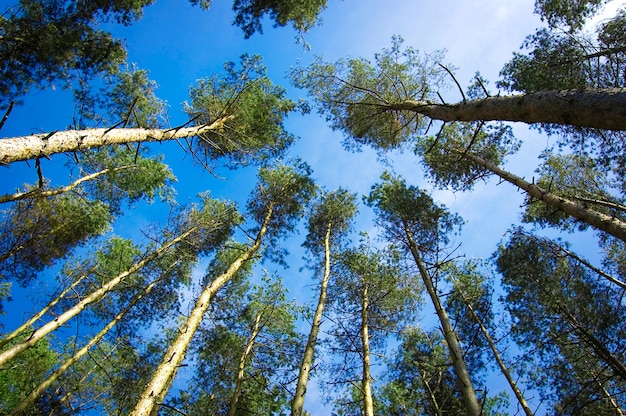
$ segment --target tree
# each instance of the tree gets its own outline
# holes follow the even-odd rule
[[[231,263],[225,271],[204,287],[179,335],[172,343],[165,354],[163,360],[146,386],[137,405],[131,414],[134,416],[156,414],[165,397],[195,333],[200,325],[210,303],[216,292],[225,284],[232,279],[241,267],[258,253],[265,239],[268,246],[275,245],[277,237],[294,229],[297,217],[303,209],[306,202],[314,196],[315,186],[310,177],[310,169],[307,165],[300,163],[296,167],[280,166],[273,168],[262,168],[259,173],[259,186],[250,199],[248,205],[249,216],[258,224],[253,242]]]
[[[624,380],[626,374],[624,364],[624,347],[620,333],[624,332],[621,308],[617,307],[621,294],[606,286],[573,258],[554,255],[542,241],[519,232],[514,232],[507,243],[499,249],[496,259],[498,270],[503,276],[503,283],[506,293],[506,307],[514,319],[513,334],[518,343],[529,350],[529,354],[541,363],[531,375],[544,398],[550,401],[557,414],[576,412],[582,414],[596,414],[604,412],[615,412],[623,403]]]
[[[251,57],[244,55],[241,59],[241,69],[237,70],[232,62],[225,64],[225,75],[199,81],[198,85],[190,89],[191,103],[185,108],[191,119],[184,125],[171,129],[131,128],[96,128],[92,129],[59,131],[22,137],[3,139],[0,143],[0,163],[7,164],[17,161],[49,156],[56,153],[70,152],[117,144],[183,139],[189,139],[190,149],[201,161],[212,161],[221,157],[235,164],[258,162],[281,155],[295,138],[283,130],[283,118],[296,108],[296,104],[287,97],[284,89],[273,85],[267,76],[258,56]],[[195,147],[191,145],[195,137]]]
[[[403,247],[413,258],[436,312],[442,327],[443,335],[446,341],[468,414],[479,415],[481,410],[464,358],[464,354],[447,312],[441,300],[434,283],[435,279],[424,262],[430,260],[430,264],[436,274],[438,269],[440,247],[448,243],[450,234],[460,225],[460,218],[451,214],[443,207],[436,205],[430,197],[423,191],[411,186],[407,186],[404,180],[392,177],[388,172],[382,175],[383,182],[373,186],[367,201],[377,214],[377,222],[385,232],[385,238],[392,243],[401,242]]]
[[[315,348],[323,316],[332,269],[331,260],[334,265],[333,251],[339,248],[349,229],[353,218],[356,213],[355,196],[342,188],[334,192],[326,193],[321,200],[312,206],[309,214],[307,239],[304,244],[311,254],[317,260],[323,255],[322,277],[319,290],[319,296],[307,342],[302,359],[297,383],[291,408],[291,415],[302,415],[307,384],[313,365]]]

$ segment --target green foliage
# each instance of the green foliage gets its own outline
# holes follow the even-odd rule
[[[40,340],[31,348],[27,350],[15,359],[8,368],[3,368],[0,372],[0,412],[6,414],[15,407],[36,387],[56,361],[57,355],[50,347],[49,342],[45,338]],[[23,413],[26,416],[34,416],[42,414],[37,405],[33,405]],[[26,331],[25,335],[20,336],[7,345],[5,349],[25,340],[31,331]]]
[[[320,113],[325,115],[332,128],[344,133],[344,146],[350,149],[357,149],[362,145],[369,145],[381,151],[400,147],[425,127],[423,117],[412,111],[383,109],[387,105],[410,100],[422,102],[436,99],[436,89],[444,84],[445,71],[436,64],[442,60],[442,52],[423,56],[413,48],[408,47],[403,49],[403,38],[393,37],[391,49],[384,49],[382,53],[376,54],[374,64],[362,59],[340,60],[334,63],[327,63],[319,59],[307,68],[293,71],[291,75],[292,82],[298,87],[307,89],[309,94],[315,99]]]
[[[53,197],[19,201],[3,213],[0,225],[0,272],[6,276],[16,278],[25,286],[34,278],[37,273],[65,256],[76,247],[84,244],[90,239],[107,231],[112,218],[107,205],[99,201],[90,202],[73,194],[62,194]]]
[[[542,20],[547,20],[550,26],[555,27],[564,25],[569,27],[570,32],[581,28],[586,20],[597,12],[603,4],[607,3],[608,0],[535,0],[535,12],[541,16]]]
[[[231,168],[252,163],[262,163],[282,155],[295,139],[293,135],[286,132],[283,127],[283,121],[287,114],[296,109],[296,103],[286,97],[286,91],[281,87],[274,85],[269,78],[259,56],[242,55],[241,60],[241,68],[237,69],[234,62],[225,63],[225,73],[200,80],[190,88],[189,93],[191,102],[185,104],[185,110],[195,125],[207,125],[216,122],[222,122],[220,127],[202,135],[197,142],[198,152],[210,162],[219,159],[227,160]]]

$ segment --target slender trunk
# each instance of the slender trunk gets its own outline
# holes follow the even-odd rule
[[[77,315],[89,305],[102,299],[106,294],[130,275],[136,272],[150,262],[157,258],[164,252],[185,238],[199,227],[193,227],[176,238],[166,243],[146,257],[133,265],[126,271],[121,273],[83,299],[78,303],[55,319],[44,325],[40,328],[34,331],[30,338],[13,346],[0,354],[0,368],[9,361],[23,351],[32,346],[49,333],[57,329],[73,317]]]
[[[619,219],[587,208],[582,205],[551,193],[544,189],[510,173],[483,159],[475,155],[456,150],[453,151],[492,172],[502,179],[513,184],[526,192],[532,197],[545,202],[548,205],[584,222],[598,229],[608,233],[623,241],[626,241],[626,222]]]
[[[151,380],[144,389],[138,402],[130,416],[158,416],[159,406],[165,397],[189,346],[193,336],[201,323],[204,315],[209,306],[211,300],[217,291],[235,275],[245,262],[249,260],[259,249],[273,213],[273,205],[270,204],[266,215],[253,244],[232,263],[225,272],[214,280],[210,285],[205,288],[199,297],[184,326],[177,337],[167,350],[159,366],[155,371]]]
[[[234,390],[229,407],[228,416],[236,416],[237,406],[241,392],[245,374],[245,367],[247,359],[250,355],[255,344],[255,340],[261,330],[260,323],[263,314],[260,310],[255,320],[252,332],[247,342],[243,353],[239,361],[238,372]]]
[[[207,132],[222,128],[225,122],[233,117],[227,116],[219,119],[208,125],[169,129],[117,128],[110,129],[102,128],[82,130],[70,130],[3,139],[0,140],[0,164],[8,164],[18,161],[50,156],[57,153],[78,151],[98,147],[119,144],[138,142],[149,142],[170,140],[197,136]]]
[[[77,279],[70,285],[59,294],[55,299],[50,302],[43,308],[37,313],[31,317],[31,318],[0,341],[0,349],[1,349],[25,330],[30,327],[44,315],[54,307],[59,301],[63,299],[68,292],[72,290],[82,281],[88,276],[84,275]]]
[[[580,127],[614,130],[626,130],[626,89],[620,88],[609,88],[607,89],[588,89],[553,91],[543,91],[517,95],[491,97],[463,102],[451,105],[407,100],[402,102],[383,105],[385,109],[412,111],[430,118],[449,122],[458,121],[509,121],[529,123],[544,123],[570,125]]]
[[[465,362],[463,353],[447,313],[440,300],[433,283],[423,262],[419,253],[418,247],[406,222],[403,219],[403,222],[410,249],[426,288],[442,326],[444,338],[445,338],[458,382],[461,391],[468,415],[473,416],[479,416],[482,412],[482,407],[478,400]]]
[[[44,191],[38,189],[25,192],[20,192],[12,194],[8,194],[0,196],[0,203],[4,203],[22,200],[28,198],[39,198],[53,196],[70,191],[78,187],[82,183],[96,178],[104,174],[134,167],[133,165],[128,165],[115,168],[104,169],[104,170],[87,175],[66,186],[50,190]]]
[[[369,304],[367,285],[363,278],[362,282],[363,286],[362,299],[361,322],[361,327],[362,355],[363,353],[362,362],[363,366],[362,377],[362,388],[364,396],[364,416],[374,416],[374,408],[371,387],[370,356],[368,324],[368,310]]]
[[[424,373],[420,373],[424,386],[428,393],[428,399],[432,406],[436,416],[443,416],[443,414],[435,396],[433,391],[430,386],[425,376],[426,376],[426,372],[424,370]]]
[[[327,289],[330,276],[330,239],[332,223],[328,223],[324,241],[324,250],[325,256],[324,273],[320,288],[319,298],[307,342],[299,372],[298,380],[292,404],[291,416],[302,416],[306,391],[310,373],[313,363],[315,347],[321,324],[327,295]]]
[[[479,326],[492,351],[497,362],[503,374],[507,380],[526,416],[533,416],[534,414],[512,376],[511,375],[507,367],[502,359],[495,343],[478,315],[468,300],[464,296],[462,292],[461,295],[463,301],[470,312],[473,318]]]
[[[144,288],[144,290],[139,294],[120,312],[97,334],[84,346],[62,364],[49,376],[41,383],[10,412],[11,416],[20,414],[29,406],[51,385],[69,368],[80,359],[112,329],[139,301],[146,296],[161,279],[160,277]]]

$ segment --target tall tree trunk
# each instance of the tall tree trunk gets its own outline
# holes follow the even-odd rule
[[[403,110],[412,111],[433,119],[451,122],[456,121],[509,121],[529,123],[550,123],[611,130],[626,130],[626,89],[620,88],[609,88],[607,89],[588,89],[553,91],[542,91],[518,95],[491,97],[463,102],[451,105],[406,100],[402,102],[386,104],[382,107],[391,110]]]
[[[532,197],[545,202],[546,204],[586,223],[598,229],[608,233],[623,241],[626,241],[626,222],[614,217],[587,208],[582,205],[569,200],[563,197],[557,196],[538,186],[524,180],[473,154],[464,152],[457,150],[452,151],[457,153],[477,164],[492,172],[502,179],[513,184],[526,192]]]
[[[306,391],[310,373],[313,363],[315,347],[321,324],[327,295],[327,289],[330,276],[330,239],[332,223],[328,223],[324,240],[324,252],[325,256],[324,273],[320,288],[319,298],[301,364],[296,389],[292,403],[291,416],[302,416]]]
[[[404,227],[410,250],[418,268],[421,276],[439,319],[443,330],[443,335],[446,341],[457,379],[463,398],[468,415],[473,416],[479,416],[482,412],[482,407],[477,398],[464,358],[463,352],[458,341],[457,336],[453,328],[448,315],[440,300],[433,283],[423,262],[416,243],[410,230],[407,223],[403,220]]]
[[[240,397],[245,374],[245,367],[247,359],[252,352],[256,338],[260,332],[261,328],[260,323],[263,314],[260,310],[255,319],[255,320],[252,332],[247,342],[243,353],[240,358],[238,368],[237,379],[236,377],[235,388],[229,406],[228,416],[236,416],[237,406]]]
[[[500,355],[496,345],[480,318],[468,300],[464,296],[462,292],[461,295],[463,301],[470,312],[473,318],[479,326],[492,351],[497,362],[503,374],[507,380],[526,416],[534,416],[534,414],[512,376]]]
[[[105,174],[134,167],[133,165],[128,165],[115,168],[104,169],[104,170],[87,175],[66,186],[49,190],[40,190],[38,189],[25,192],[20,192],[12,194],[8,194],[0,196],[0,203],[12,202],[22,200],[28,198],[40,198],[52,196],[67,192],[72,190],[79,186],[82,183],[96,178]]]
[[[130,416],[158,416],[159,406],[165,397],[189,346],[193,336],[201,323],[204,315],[209,306],[211,300],[217,291],[235,275],[245,262],[249,260],[259,249],[273,213],[273,204],[269,205],[267,213],[252,245],[233,262],[223,274],[218,277],[208,286],[203,291],[199,297],[184,326],[180,331],[179,335],[170,346],[166,352],[160,364],[154,373],[151,380],[144,389],[138,402]]]
[[[192,227],[192,228],[170,241],[166,243],[146,257],[133,265],[126,271],[121,273],[99,288],[84,298],[78,303],[55,319],[49,322],[33,332],[31,337],[13,346],[0,354],[0,368],[9,361],[23,351],[32,346],[49,333],[57,329],[73,317],[77,315],[89,305],[102,299],[106,294],[130,275],[136,272],[150,262],[157,258],[163,253],[195,231],[199,227]]]
[[[42,382],[10,412],[11,416],[20,414],[29,406],[51,385],[69,368],[80,359],[110,331],[136,304],[148,294],[162,278],[158,278],[147,286],[121,311],[103,328],[84,346],[62,364]]]
[[[104,128],[81,130],[70,130],[10,138],[0,139],[0,164],[8,164],[18,161],[50,156],[57,153],[78,151],[102,146],[138,142],[151,142],[193,137],[211,131],[223,128],[225,122],[232,118],[232,115],[218,119],[211,124],[182,128],[164,129],[120,128],[108,129]]]
[[[362,360],[363,367],[362,372],[362,387],[364,398],[363,408],[364,408],[364,416],[374,416],[374,408],[371,387],[370,355],[368,325],[368,310],[369,304],[367,284],[363,278],[362,282],[363,286],[362,298],[361,321],[361,331],[362,351],[363,355]]]

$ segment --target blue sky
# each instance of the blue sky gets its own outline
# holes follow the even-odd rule
[[[215,1],[209,11],[203,11],[183,0],[156,0],[155,4],[145,9],[144,18],[129,27],[113,26],[114,34],[125,40],[129,61],[146,70],[159,86],[157,94],[169,104],[169,118],[173,126],[186,121],[181,104],[187,97],[187,88],[197,79],[219,72],[225,61],[237,61],[242,53],[262,55],[272,81],[286,87],[294,100],[305,95],[289,85],[284,75],[297,64],[306,65],[318,54],[329,60],[345,57],[372,57],[375,53],[388,46],[393,35],[402,35],[406,44],[425,52],[446,49],[446,62],[457,68],[456,76],[465,87],[477,70],[494,85],[502,67],[519,48],[526,36],[542,25],[538,17],[532,14],[534,2],[530,0],[479,0],[468,2],[457,0],[329,0],[328,8],[321,16],[323,22],[304,37],[311,50],[295,42],[296,33],[290,28],[273,28],[270,21],[265,23],[264,32],[244,41],[241,29],[231,26],[233,18],[230,1]],[[351,154],[341,147],[341,135],[328,129],[325,121],[315,114],[302,116],[293,114],[286,122],[288,130],[300,137],[289,155],[300,157],[311,165],[318,184],[329,190],[344,187],[362,195],[367,194],[384,168],[371,150]],[[508,184],[499,184],[493,179],[477,186],[472,193],[455,193],[437,190],[433,192],[435,199],[463,217],[467,222],[458,241],[461,245],[460,252],[472,257],[488,258],[510,225],[518,222],[524,197]],[[254,182],[254,170],[237,171],[217,170],[224,179],[217,179],[189,164],[190,160],[175,143],[151,144],[153,152],[164,153],[179,181],[176,185],[181,204],[192,200],[197,193],[210,189],[214,195],[227,197],[243,204]],[[65,128],[71,121],[72,107],[66,90],[58,89],[34,93],[25,99],[25,105],[14,109],[0,136],[7,137]],[[525,142],[520,153],[510,158],[506,168],[520,176],[531,177],[538,164],[537,155],[551,140],[521,125],[514,125],[516,135]],[[302,251],[300,247],[304,234],[292,236],[286,244],[292,253],[290,269],[281,273],[293,296],[302,301],[316,299],[317,295],[311,291],[312,276],[309,271],[300,272]],[[113,232],[124,235],[135,232],[138,225],[165,220],[168,213],[156,206],[150,207],[142,204],[117,223]],[[35,164],[18,163],[1,170],[0,193],[7,193],[24,183],[36,182]],[[431,189],[425,181],[417,158],[409,153],[391,155],[392,168],[412,184]],[[60,185],[69,182],[63,156],[56,156],[42,162],[44,173]],[[6,326],[22,318],[23,304],[11,301],[7,306],[9,313],[3,320]],[[362,206],[357,229],[373,231],[372,213]],[[317,387],[310,385],[306,408],[315,415],[326,412],[315,406]],[[576,242],[576,248],[592,256],[588,249],[595,246],[583,238]],[[455,89],[444,92],[449,101],[460,100]]]

